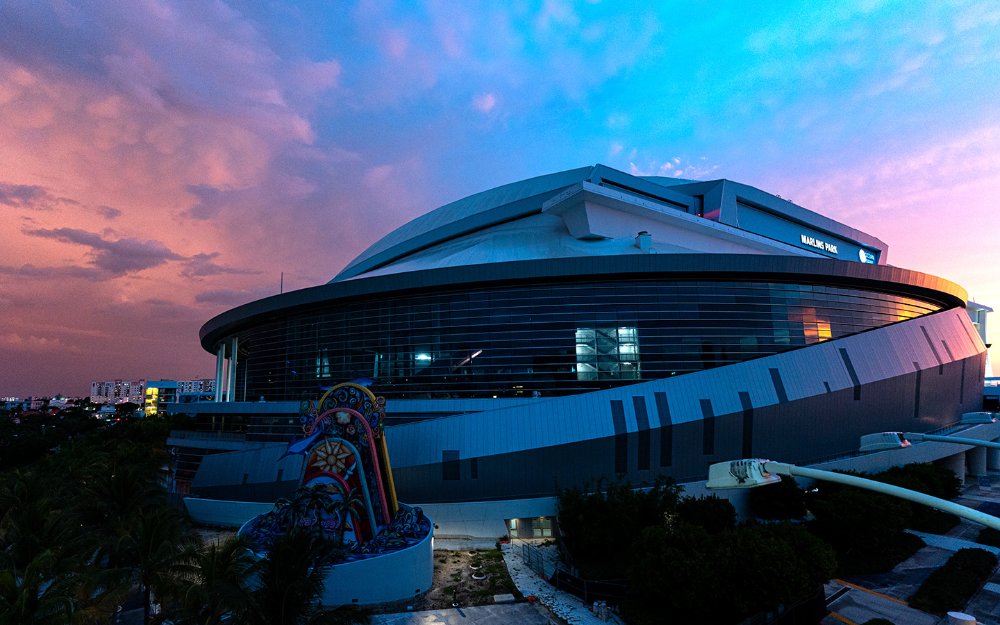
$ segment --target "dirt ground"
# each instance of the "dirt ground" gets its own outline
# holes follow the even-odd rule
[[[493,595],[511,593],[518,601],[523,598],[512,582],[499,549],[469,551],[434,550],[434,575],[431,589],[419,598],[398,603],[388,604],[371,609],[371,613],[384,613],[413,610],[417,611],[450,608],[455,602],[462,606],[475,606],[491,604]],[[227,539],[235,533],[231,530],[208,528],[197,528],[197,532],[203,544]]]
[[[494,595],[509,593],[514,595],[519,601],[522,597],[511,580],[501,553],[497,548],[488,550],[464,551],[434,550],[434,574],[431,590],[419,598],[407,602],[406,608],[416,611],[450,608],[456,603],[460,606],[474,606],[492,604]],[[399,611],[399,606],[391,605],[372,612],[392,612]]]

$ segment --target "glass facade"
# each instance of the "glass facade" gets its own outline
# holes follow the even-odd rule
[[[238,333],[237,400],[297,400],[318,398],[324,387],[362,377],[376,378],[378,393],[389,398],[431,398],[553,396],[577,393],[718,367],[872,329],[938,311],[943,305],[891,293],[809,284],[621,279],[590,282],[553,282],[374,296],[356,300],[337,300],[311,310],[286,314]]]

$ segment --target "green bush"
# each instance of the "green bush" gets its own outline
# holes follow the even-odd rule
[[[948,468],[932,464],[911,464],[900,467],[895,467],[871,476],[874,480],[905,488],[950,501],[960,494],[960,482],[953,472]],[[920,504],[910,503],[912,517],[909,527],[920,531],[937,534],[944,534],[959,523],[958,517]]]
[[[714,625],[726,625],[740,621],[754,614],[797,602],[814,592],[829,578],[835,567],[835,556],[828,546],[800,526],[788,524],[746,526],[711,534],[702,527],[680,522],[672,525],[646,528],[632,549],[633,565],[629,580],[629,596],[625,605],[625,615],[629,623],[637,625],[664,623],[664,614],[670,615],[671,622],[699,622]]]
[[[838,563],[838,574],[847,575],[886,572],[924,546],[920,539],[904,532],[912,518],[912,510],[906,501],[854,487],[824,483],[806,499],[815,519],[809,526],[816,535],[830,543],[836,552]]]
[[[936,497],[948,500],[953,499],[959,495],[961,486],[960,482],[952,470],[945,467],[927,463],[929,464],[911,464],[892,468],[874,475],[871,479],[918,491]]]
[[[960,610],[992,574],[997,565],[997,557],[981,549],[962,549],[954,554],[945,565],[932,573],[909,600],[910,606],[917,609],[941,615],[950,610]]]
[[[677,506],[677,515],[682,520],[702,527],[710,533],[715,534],[736,527],[736,511],[728,500],[720,498],[713,494],[707,497],[683,497]]]
[[[559,497],[558,525],[560,530],[561,546],[567,559],[580,570],[583,576],[592,579],[626,578],[629,567],[629,546],[641,533],[644,528],[663,524],[665,518],[676,512],[680,489],[671,480],[660,480],[653,488],[643,491],[634,490],[627,482],[600,483],[593,493],[574,488],[563,491]]]
[[[752,514],[759,519],[772,520],[786,520],[803,518],[807,512],[804,493],[798,486],[794,478],[787,476],[781,476],[781,483],[765,488],[756,488],[751,490],[749,496],[749,503]]]

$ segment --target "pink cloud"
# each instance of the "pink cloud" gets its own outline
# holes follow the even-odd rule
[[[493,110],[497,103],[497,97],[492,93],[484,93],[474,97],[472,104],[474,108],[484,114],[489,113]]]

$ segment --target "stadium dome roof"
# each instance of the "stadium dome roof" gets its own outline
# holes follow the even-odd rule
[[[737,201],[758,206],[788,221],[803,223],[819,233],[830,233],[878,251],[884,263],[886,245],[875,238],[758,189],[727,180],[699,181],[655,176],[633,176],[600,164],[535,177],[490,189],[446,204],[397,228],[366,249],[329,282],[333,283],[358,278],[444,267],[524,260],[637,253],[633,239],[640,230],[650,231],[656,240],[655,253],[736,253],[823,256],[816,252],[743,226],[735,209]],[[712,202],[720,206],[728,202],[734,208],[710,220],[699,217]],[[596,203],[615,212],[615,217],[580,208],[586,202],[590,207]],[[597,226],[596,222],[616,220],[619,227]]]

